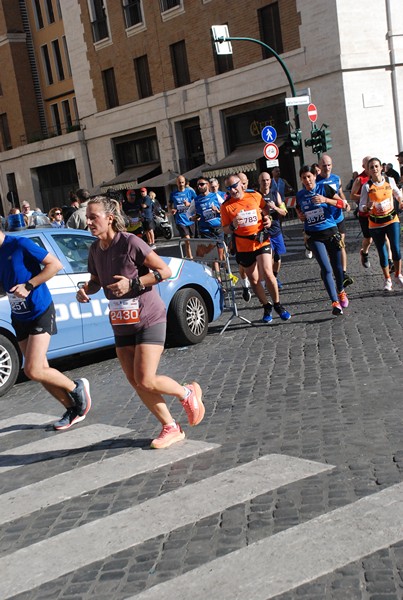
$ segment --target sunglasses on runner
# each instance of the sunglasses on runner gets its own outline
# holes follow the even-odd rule
[[[226,186],[227,191],[235,190],[240,182],[240,180],[239,180],[233,184],[229,186]]]

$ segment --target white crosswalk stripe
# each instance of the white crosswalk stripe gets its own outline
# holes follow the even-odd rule
[[[18,550],[0,559],[0,569],[3,575],[0,581],[0,598],[5,599],[35,588],[66,574],[123,550],[133,547],[153,538],[189,524],[292,482],[332,470],[332,466],[280,455],[269,455],[144,502],[139,505],[85,524]],[[29,498],[33,501],[31,512],[83,493],[89,489],[95,489],[112,481],[116,481],[213,449],[216,445],[187,441],[167,451],[146,452],[139,450],[74,470],[76,485],[72,485],[72,474],[68,472],[4,495],[0,497],[1,511],[12,501],[16,505],[5,514],[5,520],[29,514]],[[76,443],[67,443],[67,438],[81,431],[80,445],[89,445],[89,440],[85,441],[85,432],[92,441],[111,434],[114,429],[117,436],[127,430],[123,428],[108,428],[102,425],[91,425],[54,438],[64,437],[66,444],[58,445],[58,449],[77,448]],[[21,447],[17,455],[31,462],[31,453],[35,450],[40,456],[38,441]],[[96,482],[86,481],[90,476],[97,477]],[[96,474],[97,469],[101,471],[100,480]],[[1,453],[0,458],[5,459],[6,453]],[[97,428],[104,433],[95,434]],[[49,497],[40,499],[49,492]]]
[[[35,511],[42,509],[105,486],[161,467],[206,451],[218,448],[217,444],[210,444],[187,440],[186,443],[177,444],[167,452],[153,452],[140,449],[88,465],[12,491],[0,496],[0,524],[5,523],[30,514]]]
[[[43,426],[56,421],[60,417],[36,413],[26,413],[24,414],[18,415],[8,419],[4,419],[0,421],[0,437],[28,429],[34,429],[38,426]]]
[[[398,484],[347,506],[328,513],[301,525],[293,527],[204,565],[170,581],[157,585],[127,600],[202,600],[210,597],[213,589],[215,598],[222,600],[268,600],[318,578],[365,556],[403,540],[403,484]]]
[[[10,451],[5,451],[0,453],[0,474],[20,467],[24,465],[48,459],[51,455],[57,453],[59,457],[63,452],[74,450],[98,443],[107,439],[117,437],[125,433],[131,432],[131,430],[126,428],[101,425],[89,425],[67,432],[60,433],[52,432],[50,437],[15,448]]]
[[[38,541],[9,553],[5,552],[0,560],[0,599],[6,600],[24,592],[30,592],[63,576],[159,537],[272,491],[309,477],[330,472],[334,466],[282,455],[266,455],[250,462],[168,492],[138,504]],[[403,484],[398,484],[373,495],[256,542],[154,586],[125,600],[204,600],[209,597],[224,600],[267,600],[316,579],[365,556],[403,540]],[[216,444],[186,440],[165,451],[149,451],[139,448],[101,459],[0,495],[0,525],[8,523],[104,487],[219,448]],[[0,453],[0,474],[22,466],[29,470],[32,463],[48,459],[53,452],[58,457],[81,448],[85,452],[88,446],[134,432],[126,428],[92,424],[61,434],[44,432],[44,439]],[[0,421],[0,433],[8,434],[25,430],[52,420],[46,415],[29,413]]]

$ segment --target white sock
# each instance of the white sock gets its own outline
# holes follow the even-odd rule
[[[183,385],[184,393],[184,398],[183,396],[182,401],[187,399],[190,395],[191,394],[191,390],[188,388],[184,386]]]
[[[241,286],[247,288],[251,287],[250,284],[248,277],[245,277],[243,280],[241,277],[240,282],[241,280]]]

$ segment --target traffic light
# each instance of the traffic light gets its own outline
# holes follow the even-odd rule
[[[323,140],[322,135],[323,131],[321,130],[315,129],[317,130],[312,131],[311,135],[312,147],[312,152],[315,154],[321,154],[322,152]]]
[[[331,131],[330,129],[323,129],[322,131],[321,129],[322,137],[322,152],[326,152],[332,148],[332,144]]]
[[[305,139],[304,142],[306,147],[311,147],[313,153],[319,155],[331,149],[332,147],[332,142],[331,133],[330,129],[324,128],[319,129],[313,129],[311,132],[311,138]]]
[[[301,138],[302,137],[300,128],[290,132],[287,139],[285,146],[285,150],[294,154],[299,152],[300,150]]]
[[[290,132],[289,136],[291,144],[292,147],[297,149],[298,147],[299,149],[301,138],[301,131],[298,129],[291,132]]]

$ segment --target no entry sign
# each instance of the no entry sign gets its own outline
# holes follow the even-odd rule
[[[316,122],[318,116],[317,111],[316,105],[311,103],[312,104],[309,104],[307,109],[308,115],[309,120],[314,123],[315,122]]]

